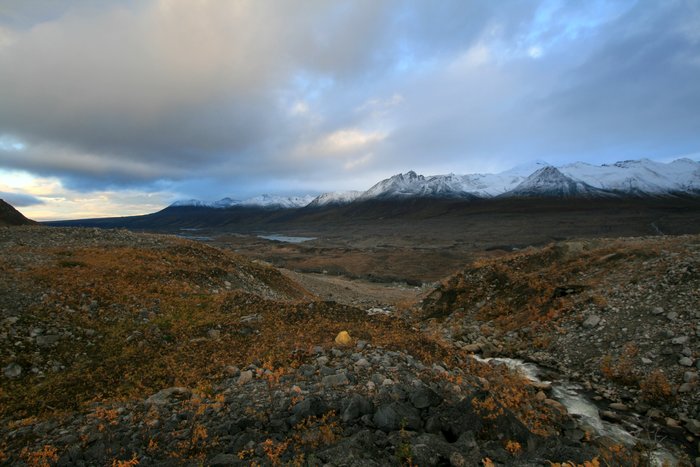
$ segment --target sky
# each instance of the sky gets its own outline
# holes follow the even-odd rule
[[[597,164],[629,159],[671,160],[682,157],[700,158],[700,2],[696,0],[633,1],[577,0],[443,0],[436,2],[425,0],[154,0],[110,1],[0,0],[0,196],[36,220],[128,215],[157,211],[177,199],[247,198],[264,193],[294,195],[367,188],[383,178],[410,170],[425,174],[497,172],[538,159],[558,165],[581,160]]]

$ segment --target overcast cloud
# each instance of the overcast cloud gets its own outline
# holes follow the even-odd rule
[[[0,190],[34,196],[54,206],[69,193],[111,193],[109,215],[133,211],[140,193],[149,209],[155,192],[164,203],[178,197],[213,199],[228,196],[241,198],[265,192],[295,194],[345,189],[365,189],[380,178],[411,169],[426,173],[497,171],[538,158],[557,163],[581,160],[597,163],[644,157],[662,159],[700,152],[700,3],[694,0],[654,2],[614,1],[394,1],[390,0],[206,1],[173,0],[147,1],[57,2],[46,0],[4,0],[0,6],[0,171],[29,174],[56,187],[57,193],[37,192],[0,178]],[[130,200],[121,212],[117,198]]]

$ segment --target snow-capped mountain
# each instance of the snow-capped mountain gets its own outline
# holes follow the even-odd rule
[[[540,197],[563,198],[583,198],[606,197],[615,196],[611,193],[592,186],[582,181],[574,179],[565,175],[555,167],[551,166],[547,166],[538,170],[524,180],[513,189],[501,195],[503,197]]]
[[[667,164],[643,159],[638,161],[624,161],[609,165],[597,166],[580,162],[557,168],[543,161],[522,165],[498,174],[479,174],[422,176],[412,171],[391,177],[377,183],[357,199],[423,197],[448,198],[478,198],[534,196],[577,197],[644,196],[687,195],[700,196],[700,163],[689,159],[680,159]]]
[[[187,200],[180,200],[176,201],[169,206],[171,207],[213,207],[213,203],[203,201],[195,199],[189,199]]]
[[[331,192],[322,194],[311,201],[308,205],[308,207],[317,207],[348,204],[354,201],[364,193],[361,191],[344,191],[342,192]]]
[[[700,163],[689,159],[679,159],[667,164],[653,161],[646,159],[640,160],[624,161],[609,165],[597,166],[585,163],[579,162],[561,167],[561,171],[568,176],[585,182],[594,187],[634,195],[658,195],[682,193],[695,194],[700,193]]]
[[[240,202],[239,205],[244,206],[274,207],[283,208],[299,208],[307,205],[315,198],[311,195],[299,196],[292,196],[288,197],[263,194],[263,195],[251,198]]]
[[[289,197],[263,195],[242,201],[226,198],[213,202],[190,200],[174,202],[171,206],[186,206],[224,208],[235,206],[253,206],[269,208],[289,208],[335,206],[376,199],[438,198],[453,199],[466,199],[504,197],[550,197],[583,198],[623,196],[672,196],[681,195],[700,196],[700,162],[687,159],[679,159],[669,163],[664,163],[643,159],[598,166],[581,162],[556,167],[542,161],[525,164],[497,174],[438,175],[424,176],[411,171],[393,176],[377,183],[366,191],[329,192],[316,197],[309,196]]]
[[[251,198],[241,201],[226,197],[217,201],[209,202],[194,199],[177,201],[169,205],[172,207],[180,207],[184,206],[193,207],[200,207],[217,208],[222,209],[236,206],[249,207],[280,208],[298,208],[308,205],[314,198],[312,195],[287,197],[264,194],[263,195]]]
[[[357,200],[397,198],[420,197],[449,198],[474,198],[473,194],[468,192],[463,189],[463,177],[455,174],[431,176],[427,177],[416,174],[413,170],[403,174],[398,174],[387,179],[380,181],[360,196]]]

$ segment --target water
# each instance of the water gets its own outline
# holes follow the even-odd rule
[[[262,238],[267,240],[276,241],[287,243],[300,243],[308,241],[314,240],[318,237],[310,237],[292,236],[273,234],[268,235],[258,235],[258,238]]]
[[[204,236],[197,236],[181,234],[177,234],[178,237],[190,240],[200,241],[205,242],[212,241],[213,239],[212,237]]]
[[[640,441],[622,426],[602,420],[596,405],[583,394],[583,388],[575,383],[565,381],[552,383],[552,397],[566,407],[569,413],[578,417],[582,425],[590,426],[598,436],[604,436],[630,447],[636,444]],[[539,377],[540,371],[539,367],[532,363],[527,363],[517,359],[503,358],[482,358],[474,356],[477,361],[488,363],[499,363],[519,372],[528,379],[535,382],[542,382]],[[667,465],[674,466],[679,464],[677,460],[669,451],[658,449],[650,454],[650,465],[661,467]],[[642,431],[638,426],[632,426],[635,431]]]

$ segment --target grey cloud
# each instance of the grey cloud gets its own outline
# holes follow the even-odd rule
[[[698,6],[688,0],[629,6],[629,2],[498,2],[363,0],[355,2],[329,2],[320,0],[233,2],[79,2],[58,8],[54,2],[9,0],[0,11],[0,25],[13,35],[8,45],[0,47],[0,135],[8,134],[27,143],[26,151],[0,151],[0,167],[19,168],[46,175],[58,175],[69,185],[87,190],[102,186],[146,186],[160,182],[195,196],[205,191],[233,195],[269,188],[268,179],[283,187],[311,186],[380,172],[448,166],[465,171],[489,158],[507,165],[534,158],[601,157],[616,150],[636,157],[698,151],[699,97]],[[339,130],[386,132],[386,137],[351,153],[317,154],[320,141]],[[374,112],[364,103],[400,95],[402,103]],[[469,63],[469,51],[481,45],[492,55],[483,63]],[[542,45],[544,55],[536,61],[525,55],[529,45]],[[601,6],[615,11],[615,15],[591,22]],[[294,115],[290,110],[297,100],[308,106],[308,114]],[[542,25],[542,10],[553,10],[549,21]]]
[[[700,145],[696,130],[700,127],[700,50],[700,36],[690,37],[685,26],[691,21],[700,26],[700,8],[697,3],[678,1],[651,4],[643,2],[611,24],[597,40],[597,50],[578,67],[563,75],[563,82],[569,84],[562,86],[541,102],[540,125],[548,124],[551,130],[549,138],[542,138],[551,149],[578,154],[589,152],[625,152],[630,157],[670,155],[696,151]]]
[[[25,194],[0,191],[0,198],[10,204],[16,207],[23,207],[42,204],[45,202],[33,196]]]

